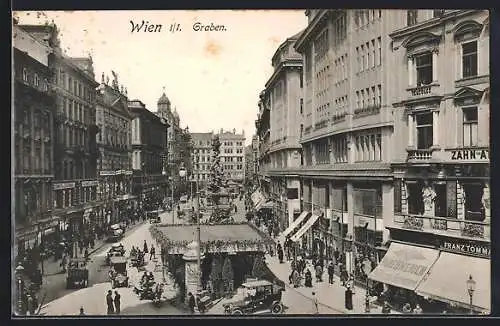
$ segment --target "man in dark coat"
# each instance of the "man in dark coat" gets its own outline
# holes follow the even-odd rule
[[[331,260],[327,268],[329,280],[329,283],[332,284],[334,283],[334,264]]]
[[[283,256],[284,254],[283,249],[280,243],[278,241],[277,248],[277,252],[280,264],[281,263],[283,263]]]
[[[143,249],[144,253],[148,253],[148,248],[146,240],[144,240],[144,242]]]
[[[120,314],[121,296],[117,291],[115,291],[115,295],[114,300],[113,298],[115,308],[115,312],[117,315]]]
[[[110,315],[114,314],[114,303],[112,295],[112,291],[110,290],[108,290],[108,292],[106,296],[107,310],[107,314]]]
[[[196,305],[194,296],[193,296],[191,292],[189,292],[188,295],[188,305],[191,314],[194,314],[195,310],[195,305]]]

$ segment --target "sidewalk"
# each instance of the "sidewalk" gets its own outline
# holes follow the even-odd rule
[[[323,282],[317,283],[315,277],[315,273],[309,261],[307,267],[311,270],[313,277],[312,288],[307,288],[303,286],[298,288],[294,288],[289,285],[289,276],[291,269],[290,262],[286,261],[280,265],[277,256],[272,257],[266,254],[265,261],[267,266],[277,278],[285,282],[287,291],[295,291],[312,300],[312,292],[316,292],[316,296],[320,304],[334,310],[341,311],[346,314],[369,314],[365,312],[365,289],[355,287],[355,294],[353,294],[353,310],[350,311],[345,308],[345,289],[341,284],[339,277],[335,275],[333,284],[328,284],[328,275],[325,268],[323,276]],[[372,303],[370,306],[370,314],[381,314],[382,307]],[[401,313],[393,311],[391,314],[399,314]]]
[[[51,276],[59,274],[64,274],[60,265],[61,260],[54,261],[53,257],[49,257],[49,258],[43,261],[43,272],[44,270],[43,276]],[[90,256],[102,248],[107,244],[105,236],[103,239],[99,239],[95,240],[94,248],[89,248],[89,256]],[[128,232],[133,230],[141,225],[146,222],[140,221],[135,224],[131,224],[127,230],[126,228],[125,234]]]

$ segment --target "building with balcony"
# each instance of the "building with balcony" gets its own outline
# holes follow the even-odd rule
[[[310,254],[331,256],[334,249],[345,253],[345,261],[348,271],[355,274],[357,280],[363,280],[367,277],[354,263],[364,254],[376,263],[385,251],[384,245],[389,238],[389,233],[384,227],[384,220],[391,219],[393,201],[393,188],[391,167],[394,120],[389,83],[393,76],[390,57],[392,53],[390,34],[394,29],[392,21],[395,10],[364,9],[360,10],[307,10],[308,26],[295,43],[296,50],[303,55],[303,98],[301,135],[302,155],[302,167],[299,173],[302,183],[302,212],[298,220],[310,216],[305,225],[291,238]]]
[[[255,171],[255,165],[253,157],[253,151],[252,144],[246,146],[244,151],[245,155],[245,184],[250,184],[254,178],[256,174]]]
[[[428,278],[415,291],[421,295],[465,309],[469,309],[469,298],[467,294],[465,280],[471,275],[481,290],[474,293],[473,309],[477,311],[490,311],[490,254],[491,232],[490,226],[489,87],[489,14],[487,10],[409,10],[398,12],[393,21],[394,31],[390,34],[393,52],[390,58],[393,114],[395,122],[392,147],[393,157],[391,166],[394,178],[394,218],[386,223],[392,241],[399,241],[416,246],[429,246],[439,252],[439,258],[430,270]]]
[[[278,219],[280,227],[283,231],[300,213],[300,181],[298,172],[301,162],[301,146],[299,142],[301,128],[303,104],[302,91],[303,87],[302,70],[302,55],[294,50],[294,44],[302,33],[299,33],[285,40],[278,48],[274,54],[271,61],[274,69],[273,73],[265,85],[264,98],[269,107],[264,110],[269,113],[269,138],[264,138],[268,145],[261,158],[266,164],[261,172],[264,177],[263,182],[269,181],[267,192],[268,196],[273,202],[273,209]],[[265,113],[262,118],[268,117]]]
[[[147,109],[144,103],[139,100],[129,100],[128,107],[133,117],[131,131],[133,184],[132,189],[133,195],[138,196],[139,200],[139,206],[146,210],[156,210],[163,199],[167,197],[168,193],[168,180],[166,174],[164,162],[165,153],[167,150],[167,129],[169,125],[166,121]]]
[[[52,51],[50,47],[14,24],[13,29],[13,49],[14,79],[12,84],[14,92],[13,111],[13,128],[14,134],[13,163],[14,187],[12,197],[14,206],[12,211],[14,215],[12,219],[16,229],[16,254],[28,247],[33,247],[35,240],[39,244],[45,241],[46,235],[53,233],[52,208],[52,182],[54,175],[53,161],[55,101],[51,86],[51,73],[49,67],[49,61]]]
[[[92,212],[93,208],[98,207],[102,204],[98,195],[98,183],[96,173],[97,152],[96,139],[97,132],[95,112],[96,108],[96,101],[95,90],[98,84],[95,80],[92,57],[76,58],[66,56],[60,45],[57,26],[49,24],[47,25],[19,25],[19,27],[32,35],[41,42],[52,48],[53,54],[49,60],[49,67],[52,75],[51,82],[55,94],[57,111],[54,126],[54,171],[55,179],[53,183],[53,207],[52,218],[59,221],[59,230],[65,232],[70,241],[81,240],[88,235],[95,216]]]
[[[128,108],[128,101],[125,87],[119,85],[117,75],[113,72],[114,77],[110,86],[109,78],[102,74],[101,82],[98,88],[97,98],[96,121],[99,132],[96,137],[99,154],[97,165],[99,177],[99,192],[101,197],[105,202],[97,217],[104,217],[105,222],[112,224],[128,217],[130,210],[136,206],[135,198],[132,194],[132,175],[131,122],[133,117]]]
[[[212,143],[213,131],[208,133],[191,133],[193,148],[192,160],[193,168],[193,174],[191,180],[198,183],[198,185],[201,189],[206,187],[210,179],[210,170],[212,163]]]
[[[228,182],[233,183],[242,184],[244,181],[245,154],[244,156],[245,140],[245,135],[243,130],[239,135],[234,128],[232,131],[224,131],[222,128],[219,133],[219,138],[221,143],[220,152],[221,164],[223,168],[225,177]]]

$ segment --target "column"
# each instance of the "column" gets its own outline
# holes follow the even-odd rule
[[[439,142],[439,111],[433,111],[433,146],[438,146]]]
[[[408,57],[408,85],[411,86],[414,84],[413,79],[414,79],[413,74],[414,65],[413,63],[413,59],[412,57]]]
[[[432,53],[432,81],[435,82],[438,80],[438,73],[437,75],[438,69],[438,51],[436,50],[435,49]]]
[[[413,147],[414,147],[414,125],[414,115],[410,114],[408,114],[408,147],[412,148]]]
[[[389,238],[389,230],[385,227],[393,224],[394,212],[394,191],[392,182],[382,183],[382,215],[383,221],[382,225],[378,225],[380,220],[377,220],[377,226],[376,224],[377,229],[383,230],[383,238],[382,242],[385,243]]]

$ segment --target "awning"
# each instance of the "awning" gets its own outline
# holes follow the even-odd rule
[[[286,238],[308,215],[310,213],[307,211],[303,211],[288,227],[282,234],[283,238]]]
[[[262,194],[260,190],[256,190],[251,196],[252,203],[256,206],[262,201],[266,200],[265,199],[264,195]]]
[[[490,291],[491,287],[490,267],[491,263],[489,259],[466,256],[446,252],[442,252],[437,261],[431,269],[428,276],[421,282],[416,291],[420,295],[444,302],[451,302],[469,308],[469,299],[466,282],[471,275],[476,282],[476,287],[473,293],[473,299],[472,303],[475,309],[490,311],[491,307],[491,295]]]
[[[439,251],[434,249],[419,247],[392,242],[387,252],[379,264],[368,276],[369,279],[414,291],[423,278],[437,259],[439,255]]]
[[[292,241],[295,242],[299,240],[307,230],[309,230],[316,221],[318,220],[319,216],[319,215],[312,214],[310,218],[307,221],[291,238]]]

